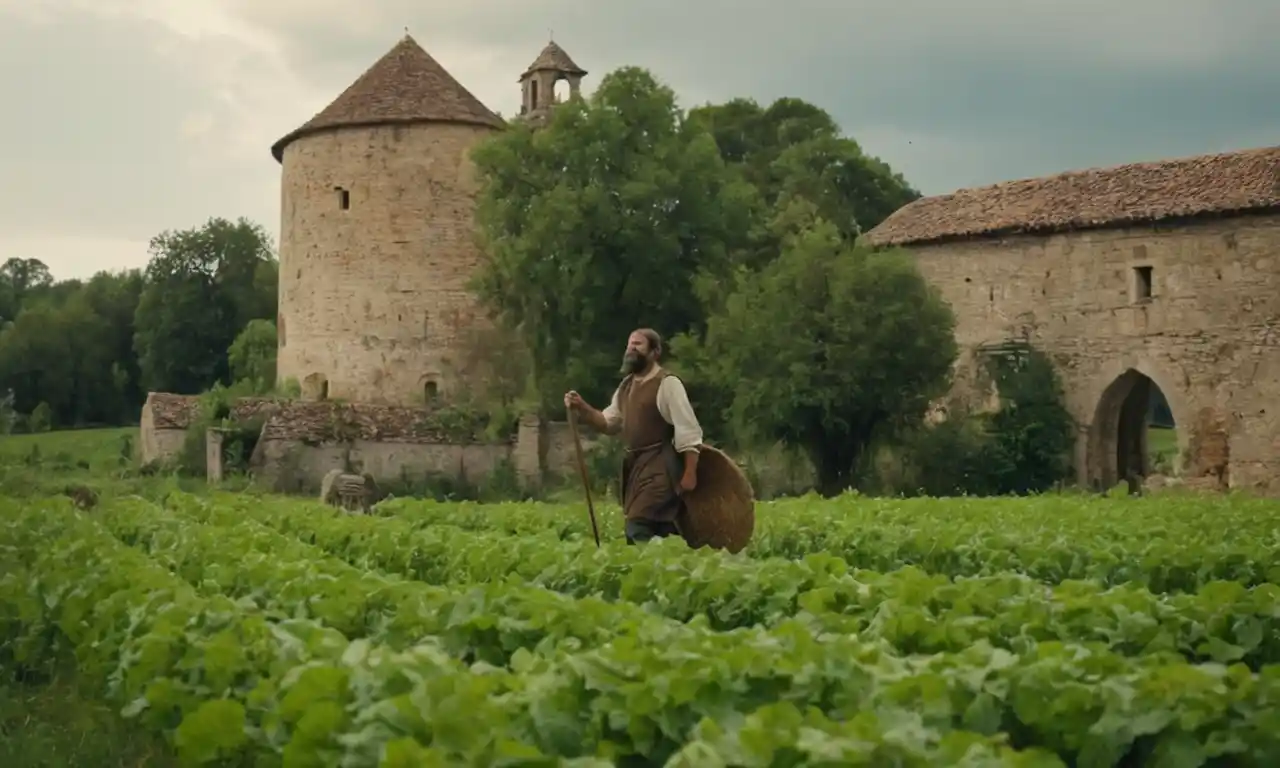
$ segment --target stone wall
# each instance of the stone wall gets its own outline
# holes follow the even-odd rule
[[[436,393],[446,395],[467,379],[466,361],[475,331],[486,323],[466,285],[481,261],[473,224],[477,183],[468,151],[494,129],[474,125],[432,124],[347,128],[302,137],[287,145],[282,158],[278,379],[297,379],[305,397],[407,405],[422,404]]]
[[[493,441],[476,436],[463,440],[441,428],[434,409],[396,406],[245,398],[231,406],[229,417],[232,422],[262,420],[262,430],[250,464],[256,479],[266,487],[285,492],[310,492],[318,488],[324,473],[336,468],[369,473],[381,482],[410,481],[439,477],[476,482],[483,480],[508,461],[524,487],[537,487],[546,474],[565,476],[575,471],[573,443],[567,423],[544,423],[534,416],[522,419],[516,434],[509,439]],[[190,428],[195,427],[199,410],[196,397],[151,392],[143,408],[140,439],[143,463],[177,459]],[[584,450],[591,450],[597,441],[590,431],[583,432]],[[220,430],[211,430],[210,446],[221,442]],[[211,478],[223,472],[210,462]]]
[[[1280,217],[1258,215],[1177,226],[1144,227],[966,241],[911,247],[924,276],[941,290],[957,315],[957,337],[962,346],[961,379],[982,345],[1023,338],[1053,357],[1064,380],[1068,407],[1080,426],[1076,463],[1082,484],[1115,483],[1116,434],[1121,402],[1133,384],[1132,370],[1151,378],[1166,396],[1177,424],[1185,474],[1193,483],[1280,493]],[[1149,275],[1150,296],[1142,286]]]
[[[180,453],[189,426],[195,419],[198,409],[198,403],[194,397],[150,392],[141,411],[139,437],[139,455],[142,465],[167,461]]]

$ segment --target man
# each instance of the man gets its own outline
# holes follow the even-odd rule
[[[622,471],[622,493],[626,537],[629,544],[641,543],[656,537],[679,534],[676,521],[682,502],[681,496],[696,487],[698,458],[703,435],[682,382],[659,365],[662,349],[662,339],[653,329],[640,329],[629,334],[622,370],[625,375],[608,406],[601,412],[587,404],[576,391],[567,392],[564,399],[566,407],[576,410],[584,420],[601,433],[621,436],[626,451]]]

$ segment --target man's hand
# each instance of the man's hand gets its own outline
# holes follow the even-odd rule
[[[689,493],[696,489],[697,485],[697,478],[696,473],[684,472],[679,484],[679,490],[681,495]]]
[[[568,391],[564,397],[564,402],[566,409],[580,412],[584,412],[586,404],[582,397],[575,391]]]

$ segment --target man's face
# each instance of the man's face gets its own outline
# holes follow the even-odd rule
[[[623,372],[628,373],[639,373],[645,370],[652,361],[653,354],[647,339],[641,334],[634,333],[629,336],[623,362]]]

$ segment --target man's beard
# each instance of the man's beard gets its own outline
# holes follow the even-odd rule
[[[621,371],[622,374],[637,374],[642,372],[648,367],[649,359],[645,356],[635,352],[627,352],[624,356]]]

